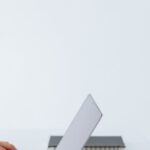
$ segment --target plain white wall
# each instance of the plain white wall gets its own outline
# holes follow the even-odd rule
[[[150,88],[150,46],[149,42],[150,38],[150,2],[145,0],[128,0],[124,1],[114,0],[98,1],[100,0],[77,0],[73,1],[67,0],[52,1],[48,0],[27,0],[25,1],[15,0],[0,1],[0,129],[22,129],[26,128],[35,129],[51,129],[55,132],[63,133],[89,92],[92,94],[104,114],[103,118],[94,133],[98,135],[122,135],[127,143],[128,149],[149,148],[150,136],[150,116],[150,96],[149,92]]]

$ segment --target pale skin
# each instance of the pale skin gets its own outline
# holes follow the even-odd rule
[[[1,141],[0,142],[0,150],[17,150],[14,145],[10,144],[9,142]]]

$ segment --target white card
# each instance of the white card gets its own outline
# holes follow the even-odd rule
[[[92,133],[100,120],[102,116],[102,114],[100,110],[94,100],[91,95],[88,95],[88,96],[84,102],[76,115],[68,128],[60,142],[57,147],[56,150],[81,150],[84,146]]]

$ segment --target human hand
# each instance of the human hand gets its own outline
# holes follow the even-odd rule
[[[0,150],[17,150],[14,145],[10,144],[10,143],[2,141],[0,141]]]

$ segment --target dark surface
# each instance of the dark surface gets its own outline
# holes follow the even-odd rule
[[[85,147],[120,147],[124,148],[125,146],[125,145],[121,136],[91,136],[85,145]],[[59,143],[62,137],[63,136],[51,136],[50,138],[49,145],[47,146],[52,147],[56,147]]]

